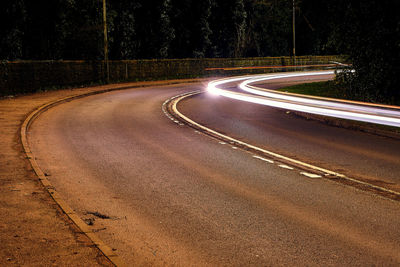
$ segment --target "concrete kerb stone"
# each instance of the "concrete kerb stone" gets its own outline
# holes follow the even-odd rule
[[[32,154],[27,138],[26,134],[31,124],[41,113],[45,111],[51,107],[65,102],[69,100],[76,99],[78,96],[71,96],[71,97],[60,99],[42,106],[33,111],[25,120],[22,125],[21,130],[21,139],[24,150],[31,165],[35,173],[42,184],[53,199],[56,203],[62,210],[74,223],[94,244],[103,254],[107,258],[116,266],[127,266],[114,254],[116,253],[110,254],[108,252],[112,250],[98,238],[94,235],[90,234],[90,230],[82,220],[65,201],[61,198],[57,192],[53,189],[51,184],[44,174],[42,170],[41,170]],[[80,97],[88,96],[94,94],[92,93],[80,95]]]
[[[117,254],[98,237],[74,211],[60,196],[54,189],[54,188],[46,176],[37,163],[31,151],[28,140],[27,135],[30,126],[37,117],[42,113],[54,106],[76,99],[98,94],[114,91],[152,86],[157,86],[154,84],[145,84],[147,85],[131,86],[124,86],[113,88],[108,88],[101,90],[84,93],[70,96],[53,101],[40,106],[31,112],[25,119],[20,128],[20,136],[26,158],[28,159],[38,179],[55,202],[74,224],[79,228],[81,232],[85,234],[109,261],[116,266],[127,266]],[[194,79],[192,80],[186,81],[186,83],[203,81],[200,79]],[[175,84],[179,82],[167,82],[160,84],[165,85]]]

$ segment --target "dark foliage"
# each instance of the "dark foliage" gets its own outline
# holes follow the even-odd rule
[[[111,0],[107,0],[107,15],[110,59],[176,58],[286,56],[292,55],[292,0]],[[373,101],[400,102],[400,89],[399,61],[400,55],[400,0],[334,0],[295,0],[296,14],[296,47],[297,55],[310,55],[347,54],[355,72],[347,72],[339,76],[338,80],[345,89],[348,97]],[[0,25],[0,59],[7,60],[30,59],[83,59],[94,60],[103,59],[103,37],[102,0],[4,0],[0,14],[2,21]]]
[[[0,16],[3,22],[0,25],[0,59],[14,59],[23,57],[23,42],[24,30],[26,23],[26,11],[25,2],[22,0],[8,0],[4,1],[0,10]]]
[[[375,102],[384,102],[396,104],[400,104],[400,70],[399,66],[400,52],[400,16],[397,14],[400,7],[400,2],[395,0],[368,1],[343,0],[337,1],[343,8],[339,9],[336,5],[332,5],[331,9],[335,11],[339,15],[334,25],[336,25],[332,32],[333,43],[338,47],[338,50],[348,55],[350,61],[353,65],[354,72],[348,71],[338,76],[338,80],[342,86],[346,89],[346,94],[351,98]]]

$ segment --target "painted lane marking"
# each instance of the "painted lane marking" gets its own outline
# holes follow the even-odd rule
[[[396,196],[400,196],[400,192],[395,191],[382,187],[358,180],[330,170],[320,167],[316,166],[294,159],[264,149],[241,141],[228,136],[206,127],[192,120],[181,113],[177,108],[177,103],[183,99],[189,97],[202,93],[202,91],[193,91],[195,92],[190,92],[174,100],[171,106],[172,112],[178,116],[193,128],[200,129],[212,136],[215,136],[224,140],[228,140],[229,143],[235,143],[256,151],[270,156],[276,158],[289,162],[292,164],[300,166],[307,169],[311,169],[315,171],[324,173],[325,176],[334,176],[348,181],[353,182],[359,185],[363,185],[377,190],[381,192],[389,193]],[[195,132],[199,132],[196,129]]]
[[[323,176],[319,175],[305,172],[300,172],[300,174],[310,178],[317,179],[315,178],[320,178]]]
[[[319,167],[294,159],[284,156],[268,150],[263,149],[258,147],[241,141],[228,136],[206,127],[192,120],[181,113],[177,108],[177,103],[184,98],[195,95],[201,92],[193,92],[179,98],[174,101],[172,105],[172,109],[174,113],[188,123],[206,132],[219,137],[225,140],[229,140],[230,144],[238,144],[249,148],[254,150],[291,163],[295,165],[298,165],[331,175],[339,177],[346,177],[342,174]]]
[[[223,145],[227,144],[224,142],[219,142],[219,144]]]
[[[293,170],[294,168],[284,164],[279,164],[278,166],[285,169]]]
[[[255,158],[272,164],[275,162],[272,160],[271,160],[255,155],[252,157]]]

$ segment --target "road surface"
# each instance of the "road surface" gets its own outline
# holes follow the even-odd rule
[[[161,107],[165,100],[186,92],[205,89],[206,84],[186,84],[118,91],[84,98],[60,105],[42,114],[32,126],[29,137],[34,155],[50,181],[62,196],[108,245],[130,265],[233,265],[238,266],[257,265],[334,265],[339,266],[400,265],[400,205],[398,201],[324,178],[313,179],[300,174],[301,170],[286,164],[261,160],[249,152],[212,138],[186,125],[176,123],[165,116]],[[400,141],[330,126],[296,117],[284,111],[209,95],[205,93],[179,102],[178,107],[183,114],[206,126],[243,141],[309,163],[396,189],[400,183]],[[270,82],[264,86],[270,88],[299,82],[292,79],[287,81]]]

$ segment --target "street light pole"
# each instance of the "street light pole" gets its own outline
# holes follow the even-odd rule
[[[295,0],[293,0],[293,13],[292,17],[293,31],[293,52],[294,62],[296,65],[296,48],[295,31]]]
[[[106,0],[103,0],[103,20],[104,38],[104,60],[106,67],[106,82],[109,83],[109,69],[108,52],[108,44],[107,29],[107,25],[106,6]]]

